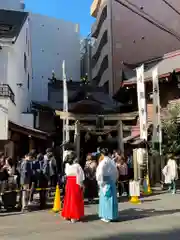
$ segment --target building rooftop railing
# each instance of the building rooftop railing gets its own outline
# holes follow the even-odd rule
[[[1,83],[0,86],[0,97],[6,97],[10,98],[13,103],[15,103],[15,96],[11,88],[8,84],[5,84]]]

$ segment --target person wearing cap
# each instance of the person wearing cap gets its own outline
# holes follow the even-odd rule
[[[62,217],[67,220],[71,220],[73,223],[77,221],[78,221],[84,217],[84,209],[83,188],[83,183],[85,178],[84,173],[81,167],[77,162],[77,158],[75,152],[71,150],[71,153],[67,156],[65,168],[66,180],[66,185],[65,192],[64,203],[62,211]]]
[[[118,171],[115,163],[108,156],[108,150],[106,149],[102,149],[99,161],[99,165],[98,165],[96,173],[96,177],[99,187],[100,190],[99,195],[99,217],[100,217],[102,221],[107,222],[113,221],[118,219],[118,204],[116,186],[116,182],[118,178]]]

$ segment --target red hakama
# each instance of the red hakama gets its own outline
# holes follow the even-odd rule
[[[68,176],[67,179],[65,193],[64,203],[62,211],[62,217],[69,219],[80,220],[83,216],[84,218],[84,206],[83,191],[81,187],[81,186],[76,183],[76,176]]]

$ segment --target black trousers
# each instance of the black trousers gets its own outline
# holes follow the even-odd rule
[[[34,175],[33,175],[30,180],[30,200],[32,203],[35,191],[35,188],[37,188],[38,182],[37,177]]]
[[[50,177],[50,186],[52,187],[56,187],[58,180],[57,175],[54,175]]]
[[[39,182],[39,187],[43,189],[42,190],[41,189],[39,193],[40,199],[40,208],[43,209],[45,208],[46,204],[46,200],[47,196],[46,195],[47,191],[48,190],[44,189],[48,187],[48,180],[45,176],[41,176],[43,177],[40,177]]]
[[[98,188],[97,184],[96,179],[90,180],[91,179],[86,179],[85,182],[85,197],[89,199],[87,200],[92,200],[98,196]]]

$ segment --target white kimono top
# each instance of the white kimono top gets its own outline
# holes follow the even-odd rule
[[[104,177],[110,177],[115,183],[118,177],[118,171],[115,163],[107,156],[99,163],[99,164],[97,168],[96,174],[96,178],[99,185],[103,185],[104,183],[103,181]]]
[[[71,165],[68,162],[65,167],[65,172],[66,176],[75,176],[76,178],[76,183],[81,186],[83,185],[83,181],[85,180],[84,172],[80,165],[77,163],[75,163]]]
[[[162,171],[164,176],[165,176],[165,183],[170,183],[174,180],[177,180],[178,178],[178,167],[176,161],[173,159],[169,159],[167,163],[167,164]]]

